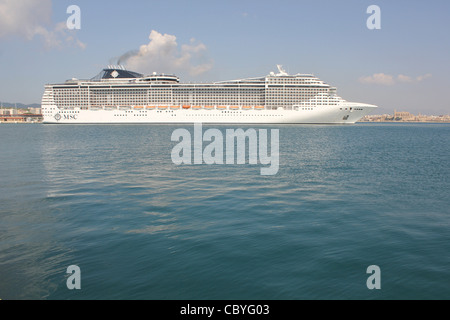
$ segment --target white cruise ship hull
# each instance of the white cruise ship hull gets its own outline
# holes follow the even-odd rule
[[[353,124],[372,111],[377,106],[349,103],[348,105],[308,108],[297,110],[285,110],[281,109],[275,110],[219,110],[215,109],[211,110],[202,109],[198,110],[185,110],[181,109],[175,110],[160,110],[156,108],[154,110],[138,109],[131,108],[127,110],[114,109],[110,110],[101,109],[93,110],[81,110],[79,107],[72,110],[60,110],[55,106],[47,108],[55,111],[45,116],[43,122],[47,124],[154,124],[189,123],[234,124],[335,124]]]

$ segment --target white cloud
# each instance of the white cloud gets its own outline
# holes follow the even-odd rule
[[[404,75],[401,74],[397,76],[397,80],[400,82],[411,82],[414,80],[411,77]]]
[[[432,76],[430,73],[420,76],[416,77],[416,81],[418,81],[419,82],[429,78]]]
[[[189,44],[184,44],[179,47],[176,41],[176,36],[167,34],[162,34],[154,30],[152,30],[149,36],[149,43],[141,46],[138,51],[127,52],[119,58],[121,62],[125,60],[128,68],[136,71],[145,73],[158,72],[170,73],[187,72],[192,76],[197,76],[211,69],[213,64],[211,59],[206,56],[207,49],[205,45],[196,41],[195,39],[191,39]]]
[[[41,37],[46,47],[51,48],[56,47],[60,47],[64,44],[77,46],[85,49],[86,45],[74,37],[74,31],[67,29],[66,22],[61,22],[53,25],[51,21],[52,7],[52,0],[42,0],[38,1],[32,0],[0,0],[0,38],[10,36],[18,36],[27,40],[31,40],[36,37]]]
[[[51,8],[51,0],[34,1],[32,0],[23,0],[19,1],[15,0],[2,0],[0,3],[0,36],[6,36],[12,34],[22,36],[31,40],[36,33],[36,29],[46,24],[50,24]]]
[[[359,78],[359,82],[367,84],[391,85],[393,85],[398,82],[405,83],[410,83],[419,82],[429,78],[432,76],[430,73],[414,78],[406,75],[400,74],[396,77],[388,74],[381,73],[378,73],[371,76],[368,76]]]
[[[393,76],[382,73],[378,73],[371,76],[363,77],[362,77],[358,80],[363,83],[372,84],[389,85],[393,85],[395,82]]]

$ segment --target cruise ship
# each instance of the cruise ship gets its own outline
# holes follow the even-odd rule
[[[300,74],[290,75],[278,64],[278,73],[270,72],[267,76],[209,83],[182,83],[177,76],[157,73],[146,75],[127,70],[121,65],[104,68],[97,76],[88,80],[72,79],[63,83],[46,85],[42,100],[43,122],[47,124],[155,124],[190,123],[246,124],[353,124],[372,111],[377,106],[363,103],[348,102],[336,94],[338,90],[311,74]]]

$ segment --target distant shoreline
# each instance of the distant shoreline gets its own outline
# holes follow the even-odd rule
[[[395,123],[450,123],[450,115],[424,115],[419,113],[419,115],[415,115],[411,113],[406,111],[401,111],[399,112],[395,110],[393,115],[389,114],[375,115],[367,115],[358,122],[372,122]]]
[[[401,123],[418,124],[424,123],[441,124],[450,123],[450,121],[371,121],[364,120],[360,121],[357,121],[357,123]]]

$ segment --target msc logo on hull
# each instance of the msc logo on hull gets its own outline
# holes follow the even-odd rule
[[[62,115],[58,113],[54,116],[55,120],[60,121],[61,119],[66,120],[77,120],[77,115],[73,114],[64,114]]]

